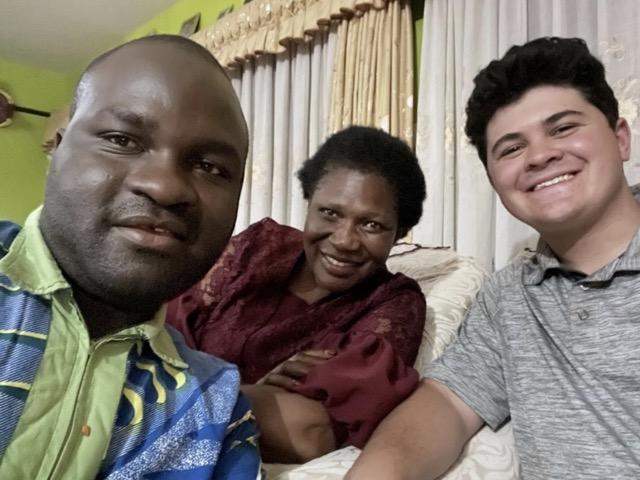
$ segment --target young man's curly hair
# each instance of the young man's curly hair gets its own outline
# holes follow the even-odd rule
[[[529,90],[535,87],[547,85],[571,87],[579,91],[587,101],[602,111],[613,129],[619,117],[618,103],[611,88],[606,80],[604,67],[600,61],[590,53],[586,44],[582,39],[572,38],[544,37],[529,42],[523,45],[511,47],[501,59],[492,61],[489,65],[478,73],[474,80],[475,86],[466,107],[467,120],[465,130],[471,144],[475,146],[484,165],[487,166],[487,156],[486,133],[487,125],[498,110],[518,100]]]

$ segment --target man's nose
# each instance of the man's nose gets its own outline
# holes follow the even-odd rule
[[[357,250],[360,246],[360,240],[358,234],[356,225],[348,221],[344,220],[339,222],[332,234],[330,240],[334,247],[339,250]]]
[[[534,169],[544,168],[549,163],[561,159],[563,155],[563,151],[558,146],[554,144],[553,140],[544,138],[546,139],[540,139],[530,142],[527,151],[527,168]]]
[[[166,151],[162,152],[149,153],[145,159],[134,166],[127,176],[126,185],[133,193],[147,197],[157,204],[166,207],[178,205],[186,205],[193,204],[197,197],[196,192],[189,178],[189,170],[185,168],[177,154],[173,152]]]

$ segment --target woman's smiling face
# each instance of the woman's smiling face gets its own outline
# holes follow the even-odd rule
[[[383,267],[398,234],[398,219],[395,193],[387,180],[378,174],[362,172],[341,167],[337,167],[328,171],[320,180],[310,199],[303,237],[307,268],[312,272],[316,288],[330,293],[346,291],[364,280]]]

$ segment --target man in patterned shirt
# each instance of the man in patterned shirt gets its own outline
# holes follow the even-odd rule
[[[44,205],[29,216],[23,229],[7,222],[0,223],[0,445],[0,478],[180,478],[253,479],[258,475],[259,463],[254,420],[245,399],[239,394],[239,375],[235,367],[208,355],[188,349],[177,331],[165,326],[163,303],[183,291],[208,271],[227,242],[234,225],[248,145],[247,127],[227,74],[205,48],[179,36],[151,36],[131,42],[100,56],[84,71],[76,91],[68,128],[59,132],[47,182]]]

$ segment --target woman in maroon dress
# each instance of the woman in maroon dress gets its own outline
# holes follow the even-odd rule
[[[417,387],[418,374],[412,367],[420,344],[425,317],[425,300],[416,282],[400,274],[391,274],[384,266],[392,245],[420,220],[426,184],[416,158],[406,144],[380,130],[363,127],[351,127],[330,137],[312,158],[306,161],[298,174],[308,207],[304,232],[264,219],[233,238],[220,259],[201,281],[168,306],[168,321],[182,332],[190,345],[239,365],[244,391],[250,398],[262,432],[261,445],[264,460],[288,462],[305,461],[347,444],[362,447],[380,420]]]

